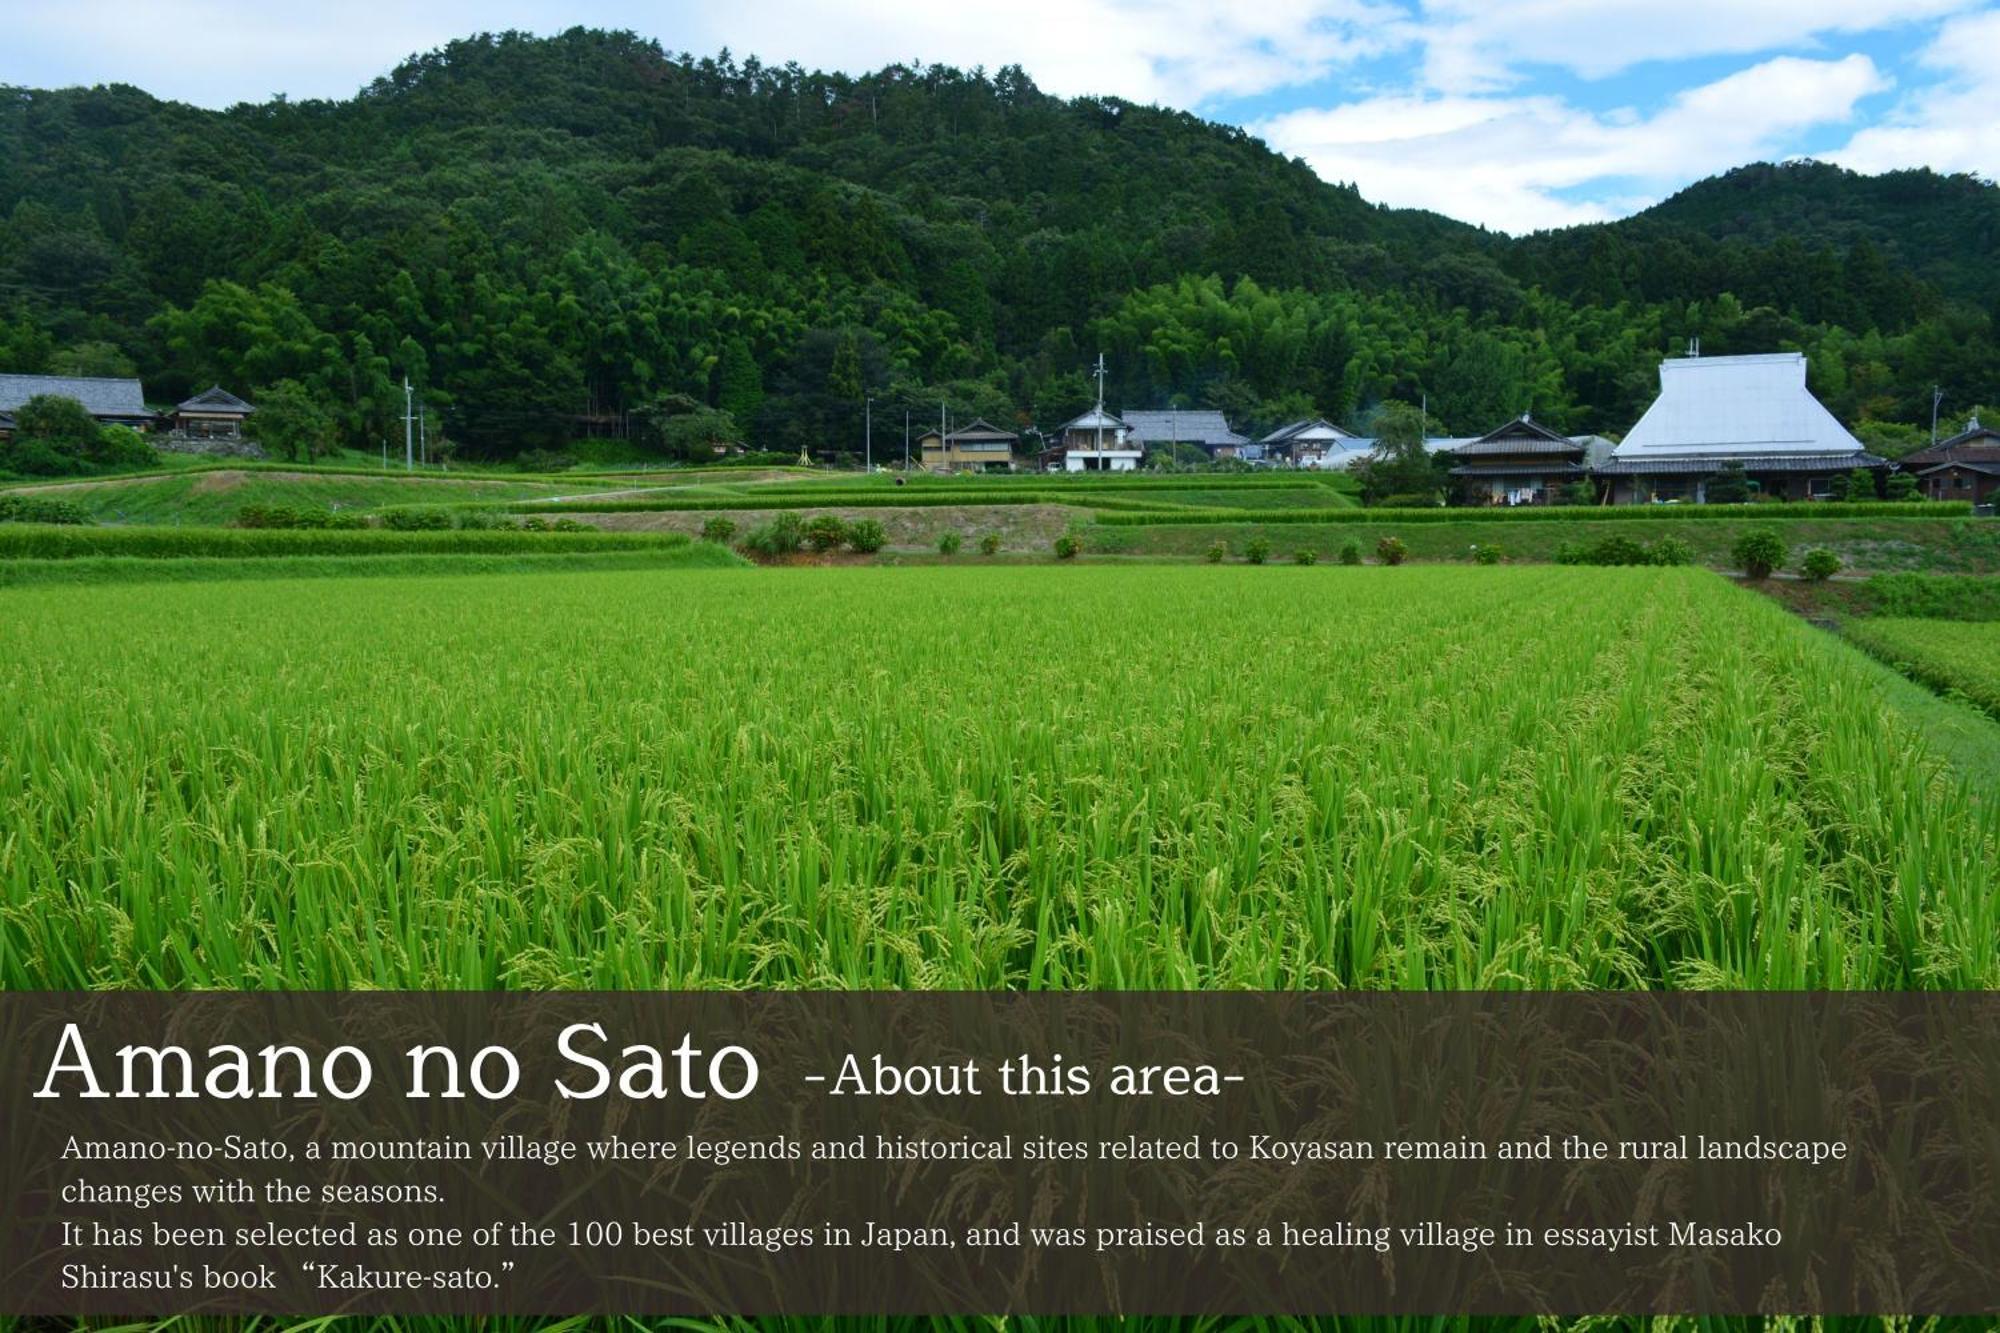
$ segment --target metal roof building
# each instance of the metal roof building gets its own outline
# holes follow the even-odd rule
[[[1612,484],[1612,498],[1619,502],[1671,499],[1701,500],[1704,483],[1728,466],[1739,466],[1767,493],[1802,500],[1826,493],[1834,474],[1886,467],[1886,461],[1869,453],[1808,390],[1806,379],[1807,361],[1803,353],[1787,352],[1736,356],[1668,358],[1659,365],[1661,393],[1596,474]]]
[[[1183,443],[1196,445],[1213,454],[1218,450],[1232,450],[1248,443],[1248,438],[1232,430],[1220,411],[1190,409],[1131,410],[1122,415],[1134,438],[1148,445]]]

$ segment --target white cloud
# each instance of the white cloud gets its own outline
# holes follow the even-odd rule
[[[1426,208],[1513,232],[1591,221],[1614,215],[1607,194],[1625,209],[1647,194],[1777,151],[1799,130],[1850,119],[1858,100],[1889,85],[1867,56],[1824,61],[1781,56],[1683,93],[1650,118],[1625,111],[1595,115],[1551,96],[1460,96],[1425,94],[1379,97],[1324,110],[1306,110],[1280,115],[1254,127],[1275,149],[1306,159],[1325,179],[1355,182],[1369,199]],[[1561,192],[1598,184],[1598,200],[1575,203]]]
[[[1965,10],[1971,0],[1665,0],[1425,0],[1426,81],[1439,92],[1481,92],[1520,85],[1523,65],[1546,64],[1592,79],[1605,78],[1642,63],[1722,55],[1744,56],[1808,47],[1827,35],[1871,32]]]
[[[1831,155],[1832,160],[1856,170],[1872,173],[1925,165],[1937,170],[1969,172],[2000,180],[2000,112],[1993,103],[1993,76],[1996,53],[2000,53],[2000,8],[1954,19],[1944,25],[1923,55],[1921,64],[1939,74],[1935,81],[1916,90],[1878,124],[1858,131],[1843,149]]]

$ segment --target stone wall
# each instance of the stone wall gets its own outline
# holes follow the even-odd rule
[[[263,460],[268,457],[262,446],[255,441],[247,438],[229,439],[206,439],[194,438],[176,430],[149,436],[149,441],[156,449],[176,453],[214,457],[254,460]]]

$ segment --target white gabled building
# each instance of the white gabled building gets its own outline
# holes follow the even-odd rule
[[[1660,364],[1660,395],[1595,474],[1613,502],[1704,501],[1706,487],[1725,467],[1739,467],[1764,495],[1796,500],[1829,496],[1834,476],[1859,468],[1886,469],[1886,460],[1870,454],[1807,389],[1805,355],[1788,352],[1753,355],[1669,358]]]
[[[1092,371],[1097,383],[1097,399],[1094,407],[1063,425],[1058,439],[1063,471],[1069,472],[1102,471],[1126,472],[1136,471],[1144,455],[1144,442],[1136,437],[1126,423],[1106,410],[1104,403],[1105,363],[1100,352]]]

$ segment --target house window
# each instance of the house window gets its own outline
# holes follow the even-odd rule
[[[1808,499],[1822,500],[1830,499],[1832,495],[1832,477],[1815,477],[1808,480],[1806,490]]]

